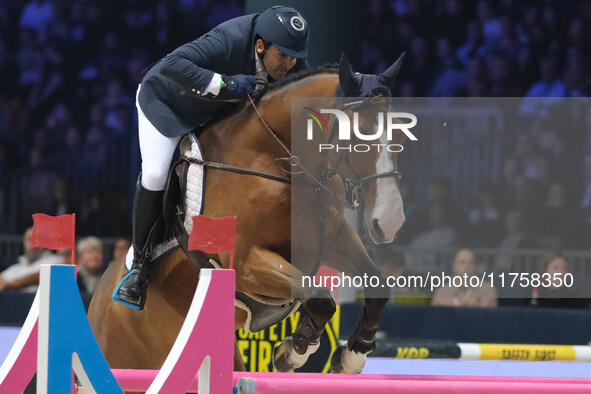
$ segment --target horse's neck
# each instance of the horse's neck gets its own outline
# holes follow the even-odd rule
[[[336,87],[338,83],[338,74],[320,73],[322,74],[315,74],[303,79],[294,82],[273,90],[263,97],[262,101],[268,101],[272,102],[277,99],[278,96],[290,98],[301,97],[307,97],[311,98],[316,97],[334,97]]]
[[[237,159],[245,159],[243,150],[267,148],[266,152],[272,155],[283,155],[287,154],[266,128],[251,105],[247,103],[225,119],[205,129],[200,138],[207,160],[229,162]],[[314,105],[315,98],[334,97],[338,76],[334,74],[316,74],[298,81],[275,88],[264,95],[256,104],[257,109],[268,126],[288,148],[291,143],[291,98],[310,98],[310,105]]]

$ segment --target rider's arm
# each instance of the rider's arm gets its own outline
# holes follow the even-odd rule
[[[221,82],[221,76],[212,70],[220,67],[228,58],[227,54],[228,46],[224,34],[218,30],[214,29],[203,36],[178,48],[163,59],[161,71],[164,75],[180,84],[188,90],[193,90],[202,94],[211,93],[216,96],[219,91]]]

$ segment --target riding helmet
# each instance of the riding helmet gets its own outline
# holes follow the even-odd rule
[[[256,20],[254,28],[254,38],[258,36],[266,42],[270,42],[277,47],[277,49],[286,55],[297,58],[305,58],[308,53],[307,45],[308,43],[308,27],[307,23],[300,13],[293,8],[284,6],[273,6],[260,14]]]

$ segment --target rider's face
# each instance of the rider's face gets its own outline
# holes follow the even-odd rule
[[[270,45],[262,59],[263,65],[270,77],[276,80],[282,79],[287,73],[290,70],[295,66],[297,59],[286,55],[279,51],[274,45]],[[261,54],[264,49],[264,45],[263,41],[259,39],[256,44],[257,53]]]

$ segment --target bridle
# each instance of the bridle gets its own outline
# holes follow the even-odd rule
[[[249,95],[248,100],[267,133],[277,142],[288,156],[275,158],[275,166],[285,174],[280,174],[222,163],[181,156],[182,160],[212,168],[243,174],[257,176],[285,183],[291,183],[291,176],[302,174],[309,179],[317,192],[326,192],[345,206],[354,210],[361,208],[361,201],[360,196],[364,189],[364,185],[373,180],[382,178],[393,177],[399,180],[403,177],[400,172],[395,170],[363,177],[359,177],[350,162],[348,150],[341,150],[333,167],[328,169],[318,178],[302,164],[298,156],[293,154],[266,122],[257,107],[253,98]],[[340,194],[325,184],[336,175],[336,170],[342,162],[350,176],[343,180],[345,192],[345,197]],[[369,103],[373,105],[386,103],[384,96],[373,96],[363,100],[343,103],[338,108],[343,109],[351,109],[360,107]],[[194,95],[183,90],[182,95],[190,95],[194,98],[209,100],[208,98]],[[333,139],[336,129],[332,126],[327,143]],[[282,163],[287,163],[291,169],[286,169],[281,166]],[[235,104],[237,100],[224,100]],[[355,142],[358,137],[353,137]]]
[[[350,176],[343,179],[346,194],[347,206],[353,209],[357,209],[361,207],[360,195],[365,184],[375,179],[393,177],[399,180],[402,178],[402,174],[397,170],[394,170],[368,176],[360,177],[351,165],[349,157],[349,149],[341,150],[332,170],[334,176],[339,165],[342,162]],[[374,96],[358,101],[343,103],[338,107],[342,110],[357,108],[366,105],[376,105],[386,103],[384,96]],[[327,142],[330,143],[336,134],[335,132],[336,128],[332,126]],[[353,134],[351,143],[359,142],[359,139]]]

